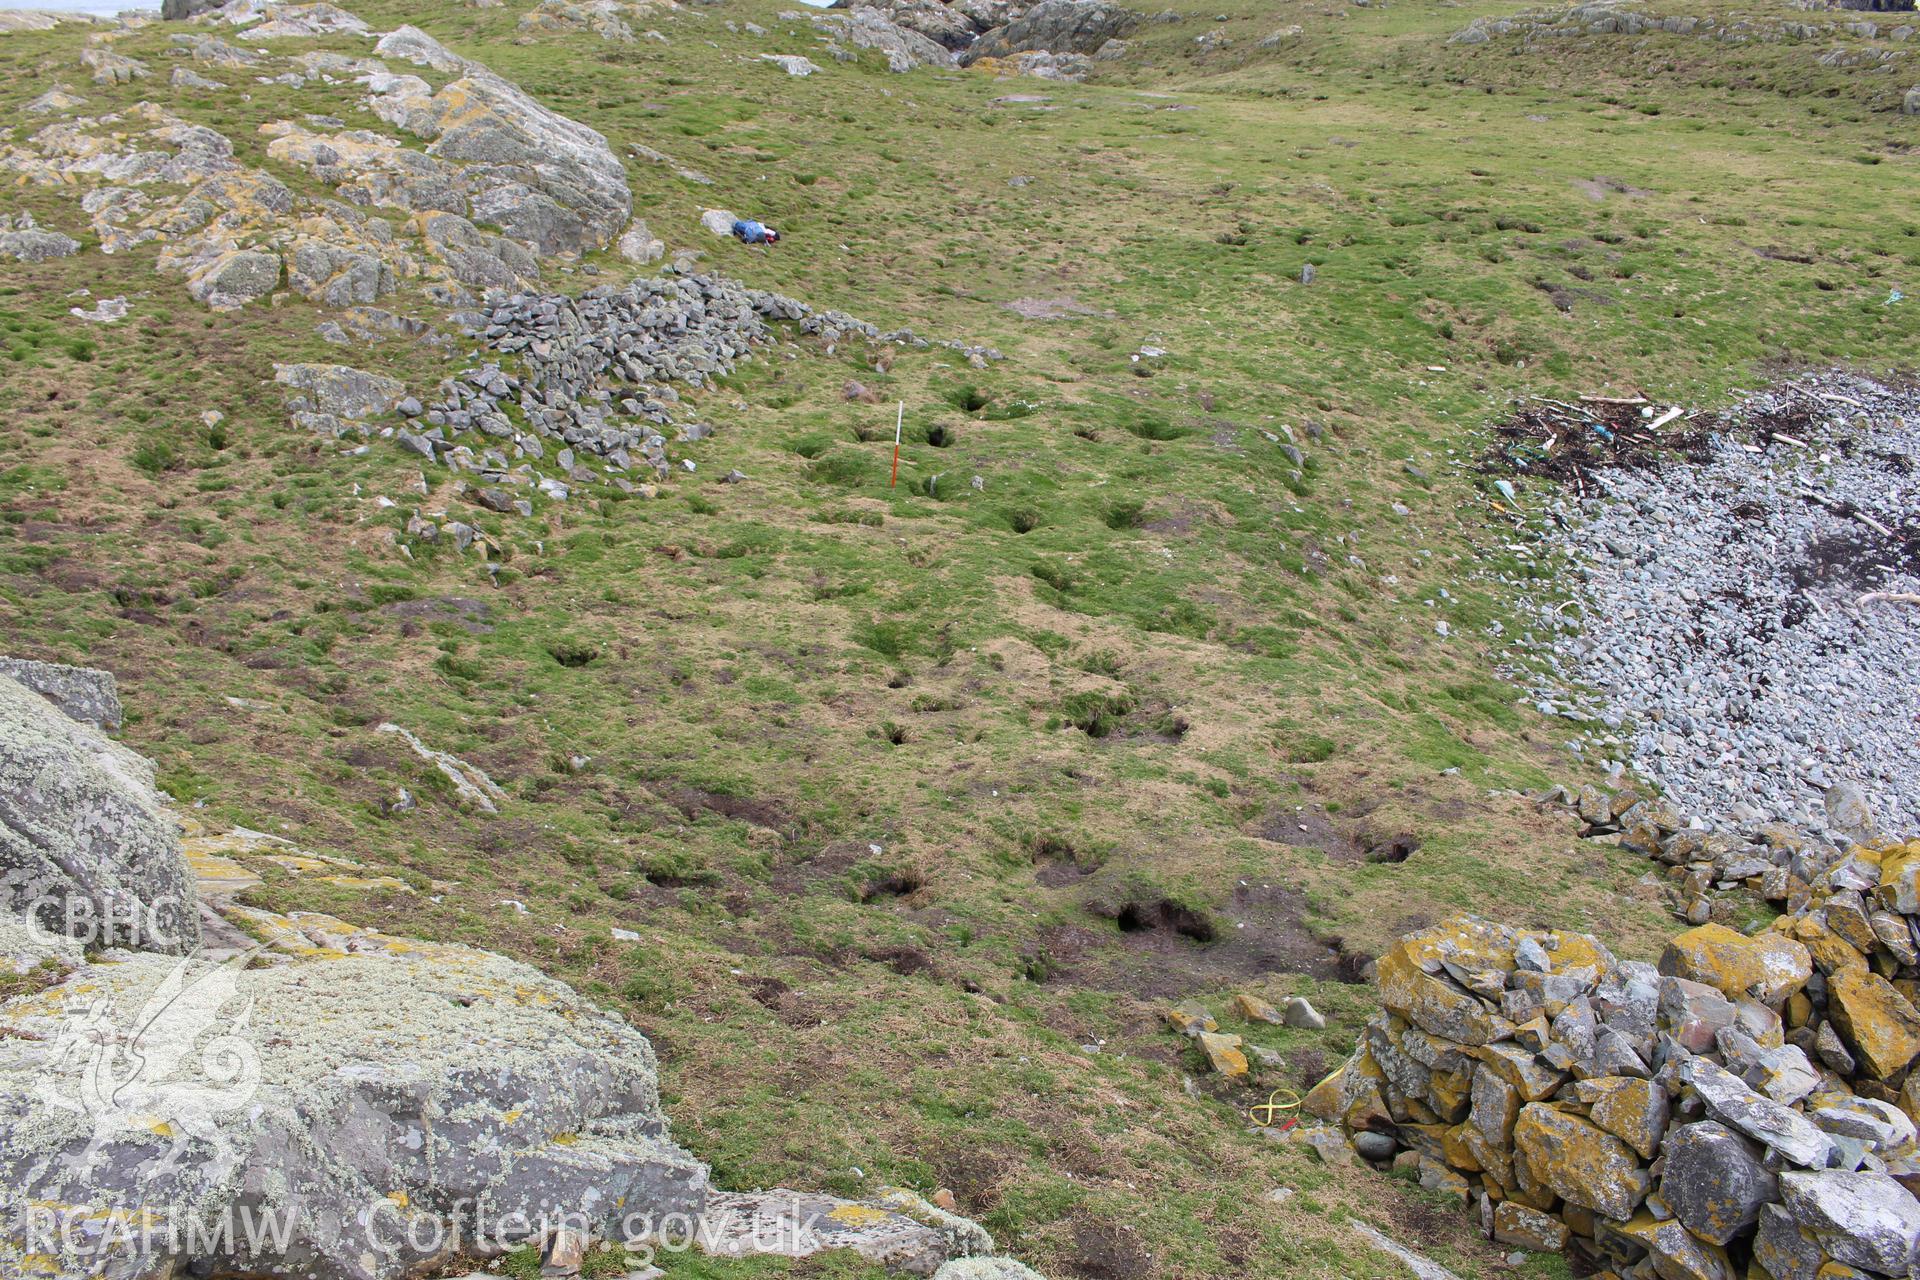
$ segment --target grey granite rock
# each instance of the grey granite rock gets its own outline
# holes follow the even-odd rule
[[[48,931],[98,945],[117,945],[175,954],[190,953],[199,943],[198,910],[173,823],[154,787],[153,764],[66,715],[46,699],[11,680],[0,680],[0,911],[30,918]]]
[[[707,1170],[671,1142],[659,1103],[654,1052],[639,1032],[529,968],[481,951],[381,938],[329,922],[301,941],[319,957],[255,968],[141,956],[88,966],[65,980],[82,1002],[70,1012],[62,998],[21,1000],[0,1008],[0,1175],[14,1196],[47,1207],[36,1242],[33,1218],[9,1214],[0,1225],[0,1270],[10,1273],[28,1253],[53,1254],[58,1275],[269,1274],[319,1280],[398,1280],[448,1259],[456,1246],[479,1251],[537,1241],[561,1224],[601,1238],[635,1239],[668,1214],[698,1215],[707,1207]],[[95,1225],[113,1215],[141,1215],[175,1229],[133,1234],[134,1248],[106,1256]],[[249,1239],[245,1222],[277,1224]],[[115,1034],[138,1052],[114,1054]],[[188,1221],[215,1228],[190,1235]]]
[[[45,697],[70,718],[106,730],[118,729],[124,716],[113,674],[103,670],[11,657],[0,657],[0,674]]]

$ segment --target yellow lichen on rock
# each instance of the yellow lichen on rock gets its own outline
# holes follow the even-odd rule
[[[1278,1025],[1284,1025],[1284,1017],[1274,1005],[1259,997],[1244,993],[1234,995],[1231,1006],[1235,1015],[1247,1021],[1255,1021]]]
[[[1875,892],[1881,905],[1890,910],[1910,915],[1920,914],[1920,840],[1912,840],[1880,850],[1880,880]]]
[[[1829,1006],[1832,1019],[1863,1065],[1875,1078],[1886,1079],[1908,1066],[1920,1052],[1920,1012],[1884,978],[1863,967],[1851,967],[1833,974],[1829,980]]]
[[[829,1210],[826,1216],[841,1224],[852,1227],[869,1227],[885,1221],[892,1215],[883,1210],[855,1203],[846,1203]]]
[[[1580,1081],[1576,1088],[1576,1096],[1590,1105],[1589,1117],[1596,1125],[1626,1142],[1645,1159],[1651,1160],[1664,1134],[1669,1116],[1669,1099],[1663,1086],[1648,1080],[1615,1076]]]
[[[1241,1048],[1243,1042],[1241,1036],[1212,1032],[1202,1032],[1197,1038],[1200,1045],[1214,1071],[1231,1079],[1244,1079],[1249,1073],[1249,1066],[1246,1055]]]
[[[1731,1280],[1737,1274],[1725,1250],[1693,1235],[1676,1219],[1659,1220],[1644,1210],[1627,1221],[1603,1224],[1602,1231],[1625,1239],[1647,1251],[1652,1257],[1657,1274],[1664,1280]]]
[[[1205,1009],[1192,1002],[1167,1009],[1165,1020],[1174,1031],[1190,1037],[1206,1032],[1218,1031],[1218,1023]]]
[[[1431,1033],[1462,1044],[1484,1044],[1495,1036],[1492,1018],[1480,1001],[1447,980],[1427,971],[1405,938],[1386,953],[1378,962],[1378,982],[1381,1001],[1385,1007]]]
[[[1532,936],[1541,943],[1549,959],[1550,973],[1563,974],[1575,971],[1591,971],[1597,976],[1602,975],[1613,966],[1613,956],[1591,936],[1565,931],[1550,931]]]
[[[1522,1189],[1546,1191],[1612,1219],[1623,1220],[1632,1215],[1649,1190],[1649,1176],[1627,1144],[1587,1120],[1552,1104],[1535,1102],[1522,1108],[1514,1130],[1516,1168]]]
[[[1843,969],[1866,966],[1866,958],[1819,920],[1810,916],[1802,916],[1788,921],[1780,931],[1805,944],[1815,966],[1822,972],[1831,975]]]
[[[1807,947],[1797,940],[1774,933],[1748,937],[1720,924],[1709,923],[1682,933],[1669,942],[1659,962],[1659,972],[1713,986],[1734,1001],[1750,996],[1774,1009],[1804,986],[1812,972],[1813,959]]]

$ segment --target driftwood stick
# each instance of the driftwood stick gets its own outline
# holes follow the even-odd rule
[[[1890,602],[1920,605],[1920,593],[1904,592],[1872,592],[1861,595],[1855,602],[1856,608],[1863,607],[1871,603],[1882,602]]]

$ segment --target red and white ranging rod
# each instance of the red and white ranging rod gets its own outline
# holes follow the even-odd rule
[[[896,430],[890,479],[890,489],[897,486],[897,479],[904,412],[904,401],[900,401],[897,408],[896,425]]]

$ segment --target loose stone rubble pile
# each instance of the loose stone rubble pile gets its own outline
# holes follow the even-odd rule
[[[1826,824],[1823,798],[1834,786],[1851,786],[1896,830],[1920,819],[1912,798],[1920,794],[1920,685],[1911,678],[1920,643],[1920,495],[1920,393],[1849,375],[1818,373],[1751,396],[1719,415],[1694,415],[1689,433],[1703,439],[1702,461],[1593,471],[1580,499],[1564,493],[1549,508],[1548,543],[1572,563],[1566,581],[1579,610],[1551,597],[1531,601],[1526,647],[1545,658],[1548,669],[1528,685],[1542,711],[1600,723],[1581,746],[1584,754],[1611,758],[1658,783],[1671,803],[1720,827],[1786,822],[1810,830]]]
[[[1629,1280],[1835,1280],[1843,1276],[1908,1277],[1920,1254],[1920,1148],[1916,1148],[1920,1077],[1909,1073],[1920,1050],[1920,839],[1906,843],[1801,849],[1787,873],[1804,882],[1799,906],[1753,937],[1710,922],[1673,938],[1657,965],[1619,960],[1588,935],[1520,930],[1467,916],[1400,940],[1378,963],[1382,1012],[1369,1023],[1353,1058],[1309,1094],[1306,1110],[1349,1131],[1360,1154],[1410,1169],[1424,1185],[1477,1210],[1484,1229],[1502,1244],[1536,1250],[1578,1249],[1603,1276]]]
[[[664,478],[669,465],[662,428],[677,423],[681,398],[673,383],[701,388],[776,338],[773,322],[792,322],[799,332],[836,343],[848,337],[922,347],[933,345],[907,329],[888,332],[838,311],[819,312],[804,303],[713,274],[638,280],[622,288],[600,287],[579,295],[492,295],[486,310],[466,314],[467,332],[522,366],[516,373],[493,361],[445,380],[421,416],[425,429],[400,433],[401,444],[477,475],[508,472],[506,456],[490,449],[477,453],[454,437],[471,429],[511,442],[516,456],[545,457],[543,438],[561,444],[560,467],[576,483],[600,478],[577,462],[581,455],[594,455],[615,472],[644,467]],[[680,439],[694,442],[711,434],[713,427],[690,419],[679,424]],[[1000,352],[950,341],[943,344],[982,364]]]
[[[1564,804],[1578,815],[1588,839],[1616,839],[1620,846],[1653,859],[1668,870],[1667,898],[1674,914],[1693,924],[1733,920],[1740,905],[1723,891],[1743,889],[1786,912],[1800,912],[1810,904],[1813,883],[1843,860],[1842,847],[1852,839],[1870,837],[1876,820],[1856,789],[1841,783],[1826,793],[1827,838],[1779,823],[1714,829],[1703,820],[1684,816],[1663,800],[1642,798],[1632,790],[1612,792],[1591,784],[1575,792],[1557,786],[1535,798],[1538,805]]]

